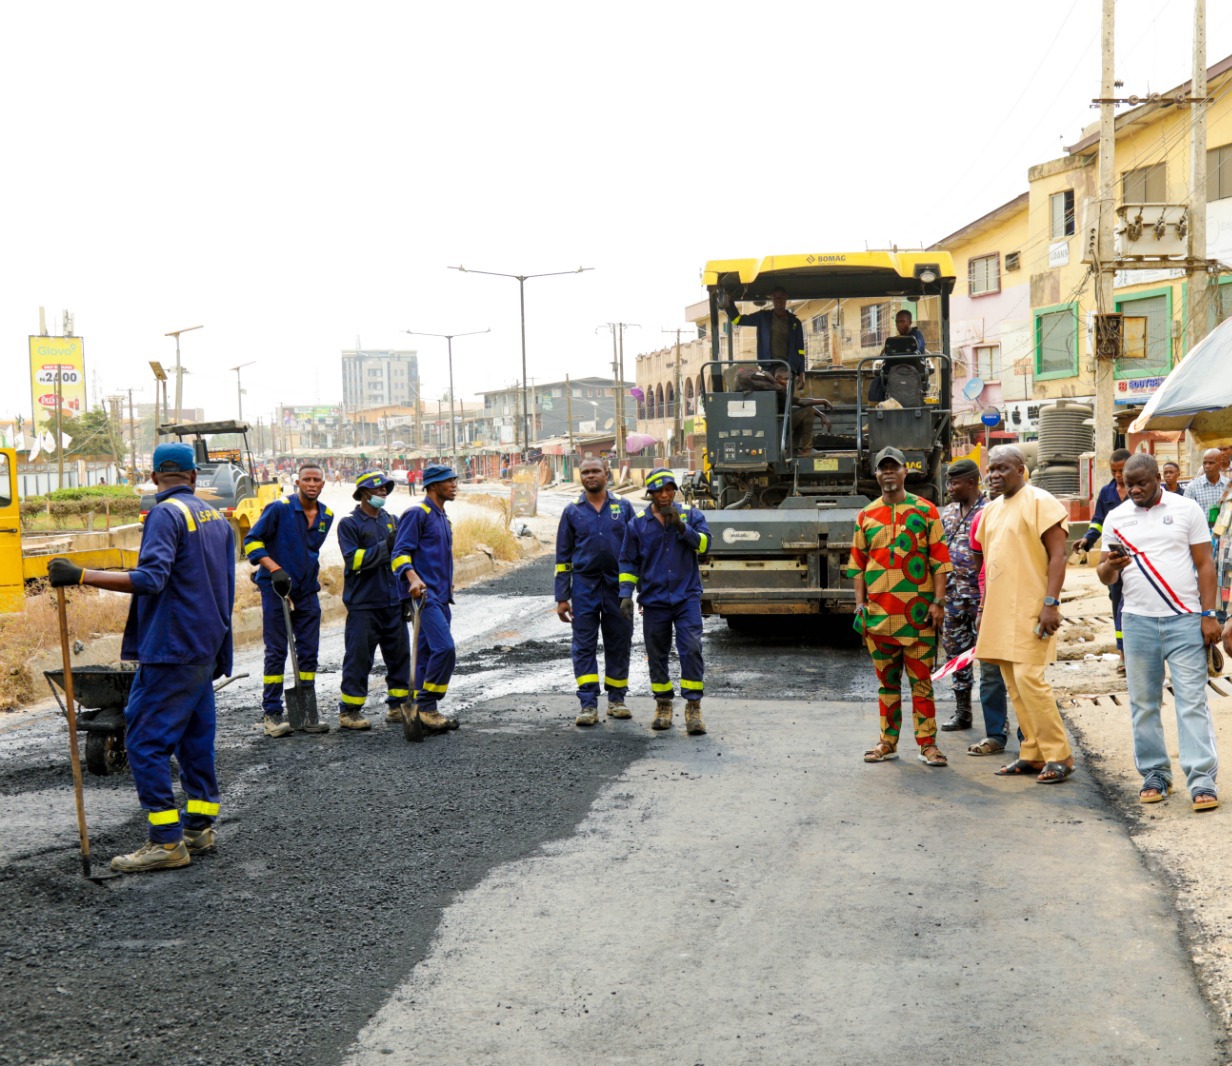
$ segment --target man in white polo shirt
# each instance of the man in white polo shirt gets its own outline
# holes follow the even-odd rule
[[[1213,725],[1206,697],[1207,645],[1218,643],[1221,628],[1216,620],[1216,580],[1206,516],[1195,501],[1164,491],[1155,458],[1137,453],[1126,462],[1123,475],[1128,498],[1108,514],[1104,524],[1104,550],[1096,572],[1106,586],[1121,578],[1124,591],[1122,620],[1127,681],[1131,706],[1135,764],[1143,779],[1138,799],[1145,804],[1166,800],[1171,788],[1171,764],[1160,717],[1165,663],[1169,668],[1177,714],[1180,759],[1195,812],[1217,808],[1216,777],[1218,762]]]

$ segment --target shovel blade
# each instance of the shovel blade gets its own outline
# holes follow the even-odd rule
[[[304,706],[303,694],[298,685],[294,688],[288,688],[284,690],[284,698],[286,706],[288,723],[294,731],[301,731],[306,723],[306,712]]]

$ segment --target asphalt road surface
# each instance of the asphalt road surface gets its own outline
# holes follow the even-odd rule
[[[865,654],[789,633],[733,633],[717,621],[706,624],[708,736],[653,735],[640,640],[634,654],[635,720],[577,730],[567,631],[550,609],[551,561],[545,560],[459,595],[455,614],[460,660],[447,708],[464,722],[459,732],[414,746],[381,722],[371,733],[267,741],[258,734],[260,649],[245,650],[235,668],[254,674],[219,693],[220,848],[183,870],[93,884],[80,879],[64,723],[50,716],[0,728],[0,1063],[59,1064],[682,1063],[1224,1063],[1223,1030],[1205,1005],[1165,886],[1143,868],[1122,824],[1084,771],[1056,789],[991,777],[993,760],[965,758],[950,740],[951,769],[929,770],[910,758],[868,767],[858,755],[876,736],[874,681]],[[87,779],[87,808],[98,859],[138,845],[144,826],[127,776]],[[340,626],[325,635],[317,684],[331,720],[342,655]]]

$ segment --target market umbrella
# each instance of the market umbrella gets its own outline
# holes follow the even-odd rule
[[[657,443],[659,439],[647,434],[635,433],[631,433],[627,435],[625,442],[625,449],[628,454],[637,454],[650,445]]]
[[[1200,440],[1232,436],[1232,355],[1232,319],[1228,319],[1198,343],[1170,373],[1129,428],[1134,433],[1150,430],[1169,431],[1189,430]]]

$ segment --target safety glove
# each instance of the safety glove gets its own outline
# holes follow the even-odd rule
[[[51,587],[63,587],[82,584],[85,570],[75,565],[65,558],[54,558],[48,562],[48,577]]]
[[[279,569],[272,572],[271,577],[271,585],[275,593],[279,596],[285,598],[290,594],[292,587],[292,581],[289,575],[283,569]]]

